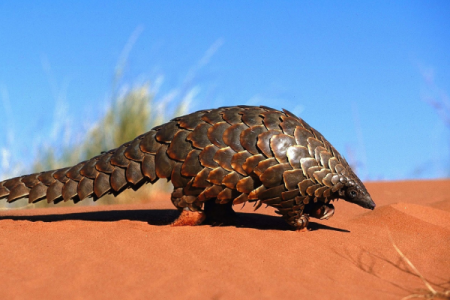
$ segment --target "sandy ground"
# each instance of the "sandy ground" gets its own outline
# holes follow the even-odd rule
[[[47,209],[13,210],[0,212],[0,299],[329,299],[398,299],[426,288],[422,282],[402,260],[392,245],[392,240],[434,286],[437,290],[450,289],[450,181],[422,181],[369,183],[367,187],[378,207],[372,212],[343,201],[336,202],[336,215],[328,221],[313,220],[310,232],[294,232],[269,208],[262,208],[253,214],[251,206],[234,208],[239,212],[238,225],[231,226],[172,227],[168,225],[177,215],[167,195],[154,197],[149,204],[90,207],[56,207]]]

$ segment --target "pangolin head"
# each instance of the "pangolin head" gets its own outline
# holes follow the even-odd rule
[[[344,186],[339,192],[339,197],[347,201],[358,205],[364,208],[373,210],[376,206],[375,202],[372,199],[370,195],[364,185],[361,181],[352,170],[349,166],[346,169],[346,175],[343,176],[344,180]]]

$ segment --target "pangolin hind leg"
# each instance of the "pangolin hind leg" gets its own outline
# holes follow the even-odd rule
[[[185,207],[187,208],[183,209],[180,215],[171,225],[174,226],[192,226],[199,225],[205,220],[206,216],[204,212],[200,210],[198,211],[191,211],[189,208]]]
[[[175,191],[172,195],[171,200],[181,213],[179,217],[172,224],[172,226],[193,226],[202,224],[205,220],[208,224],[215,225],[230,224],[235,222],[236,214],[232,208],[232,202],[225,203],[223,204],[217,203],[215,198],[202,202],[195,196],[184,195],[180,196]]]
[[[175,226],[192,226],[199,225],[205,220],[206,216],[205,212],[202,209],[203,203],[199,201],[197,196],[191,195],[185,195],[183,192],[183,188],[178,188],[173,191],[171,196],[171,200],[174,205],[181,213],[179,217],[170,225]]]

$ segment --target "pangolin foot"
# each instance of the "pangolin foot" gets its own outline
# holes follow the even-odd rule
[[[192,226],[199,225],[204,221],[206,217],[204,212],[202,211],[197,211],[183,210],[180,215],[171,225],[172,226]]]
[[[308,229],[307,227],[309,223],[309,215],[305,214],[304,214],[297,220],[296,225],[296,231],[303,232],[308,231]]]
[[[328,219],[334,215],[335,210],[333,205],[331,204],[325,204],[318,207],[317,207],[309,212],[309,214],[310,216],[321,220],[326,219]]]

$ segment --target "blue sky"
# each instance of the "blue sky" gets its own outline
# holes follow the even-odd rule
[[[134,40],[128,55],[123,81],[129,85],[164,78],[160,94],[182,86],[196,87],[199,91],[190,107],[191,111],[218,106],[242,104],[265,105],[294,112],[322,133],[346,157],[360,162],[358,172],[365,180],[388,179],[437,178],[450,175],[450,132],[436,111],[425,99],[449,101],[450,85],[450,2],[446,1],[162,1],[38,1],[1,1],[0,9],[0,118],[3,122],[0,132],[0,146],[3,162],[32,161],[32,146],[50,136],[52,128],[59,119],[71,118],[83,123],[91,121],[101,114],[111,92],[114,72],[127,44]],[[65,114],[54,114],[61,105],[67,109]],[[73,130],[84,130],[74,125]]]

